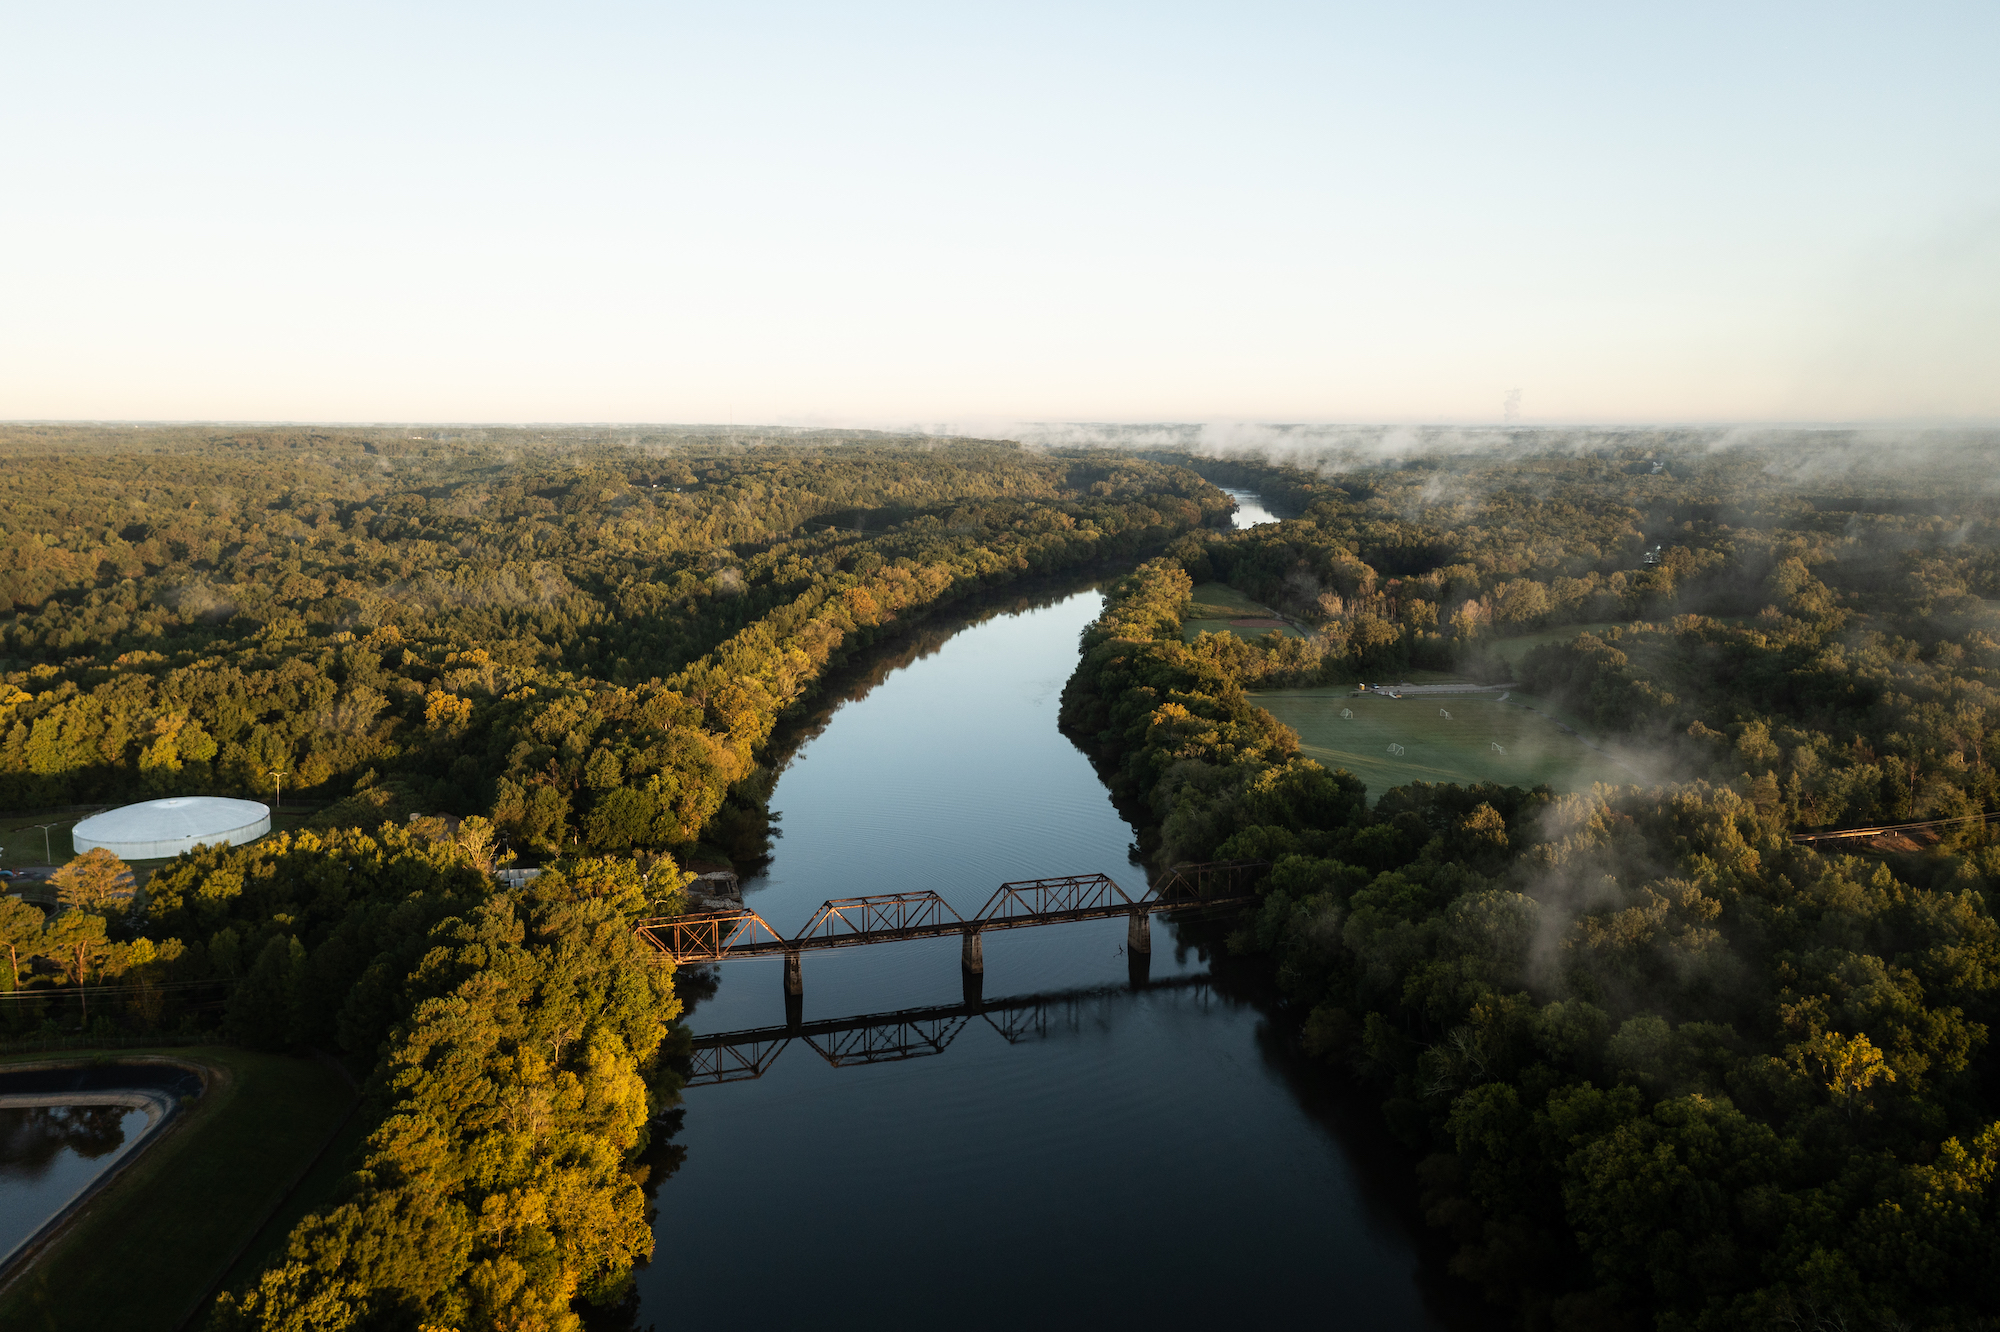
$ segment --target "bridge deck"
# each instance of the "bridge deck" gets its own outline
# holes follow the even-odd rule
[[[796,935],[785,938],[748,907],[640,921],[634,931],[662,963],[717,962],[868,945],[882,942],[975,935],[993,931],[1184,910],[1248,905],[1258,900],[1247,888],[1249,872],[1265,867],[1259,861],[1180,866],[1136,900],[1104,874],[1077,875],[1002,884],[975,916],[962,917],[934,891],[828,900]]]
[[[729,946],[707,960],[781,956],[787,953],[864,946],[881,942],[960,936],[964,934],[1129,916],[1137,912],[1153,913],[1202,907],[1219,907],[1255,903],[1256,897],[1252,896],[1174,902],[1143,900],[1133,903],[1026,914],[988,920],[954,920],[903,927],[789,939],[779,938]]]

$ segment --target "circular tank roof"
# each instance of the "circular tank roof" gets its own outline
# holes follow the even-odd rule
[[[175,856],[198,845],[242,844],[270,831],[270,808],[259,802],[216,797],[197,796],[159,799],[121,807],[82,820],[73,828],[72,842],[79,853],[101,846],[124,859],[152,859]]]

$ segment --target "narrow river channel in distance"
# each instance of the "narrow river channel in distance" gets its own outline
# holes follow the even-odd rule
[[[1338,1072],[1307,1066],[1241,980],[1210,976],[1209,959],[1156,917],[1150,966],[1133,968],[1123,918],[986,934],[983,998],[1055,994],[1025,1019],[975,1017],[936,1029],[942,1052],[898,1062],[833,1066],[807,1041],[793,1040],[759,1079],[688,1088],[676,1144],[686,1157],[657,1190],[656,1256],[640,1275],[637,1326],[948,1328],[1239,1327],[1275,1319],[1344,1328],[1468,1328],[1494,1325],[1448,1287],[1414,1213],[1411,1167],[1381,1131],[1372,1096],[1347,1091]],[[1134,836],[1085,756],[1056,728],[1059,693],[1077,660],[1079,634],[1104,604],[1094,585],[1079,584],[997,612],[928,627],[890,663],[833,689],[840,700],[792,752],[771,801],[784,831],[766,871],[745,882],[746,902],[783,933],[795,932],[827,898],[933,889],[970,917],[1002,881],[1106,871],[1134,898],[1147,887]],[[959,942],[952,938],[804,954],[805,1021],[963,1002]],[[780,961],[755,959],[707,969],[715,988],[692,1005],[689,1023],[699,1035],[785,1023]]]

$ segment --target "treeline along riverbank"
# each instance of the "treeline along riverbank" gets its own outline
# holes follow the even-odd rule
[[[669,969],[645,966],[630,933],[634,918],[678,910],[689,857],[756,854],[766,844],[758,765],[778,720],[809,697],[828,665],[942,607],[1030,576],[1141,553],[1226,514],[1227,500],[1190,472],[1127,458],[1030,454],[1007,445],[665,436],[605,439],[505,431],[439,444],[380,432],[14,431],[3,442],[8,586],[0,786],[13,805],[287,788],[331,800],[311,830],[183,856],[154,874],[133,902],[77,899],[22,926],[29,988],[56,978],[34,963],[44,934],[77,933],[72,983],[234,979],[221,1031],[252,1048],[326,1048],[364,1074],[371,1133],[343,1195],[299,1224],[280,1263],[224,1302],[217,1325],[235,1327],[575,1327],[574,1304],[618,1302],[653,1243],[640,1190],[651,1119],[676,1093],[660,1054],[679,1008]],[[175,1018],[162,1003],[130,1003],[94,1017],[107,1034]],[[524,888],[502,888],[493,872],[519,852],[544,858],[546,873]]]
[[[1830,475],[1789,455],[1619,446],[1421,461],[1331,474],[1186,457],[1217,481],[1269,490],[1301,517],[1237,533],[1194,532],[1117,584],[1064,694],[1063,721],[1142,816],[1157,860],[1267,859],[1261,909],[1228,946],[1267,963],[1294,1010],[1305,1049],[1375,1088],[1388,1124],[1421,1160],[1411,1185],[1458,1248],[1451,1268],[1531,1328],[1989,1327],[2000,1313],[1999,1097],[1990,1034],[2000,1002],[1999,851],[1975,822],[1934,843],[1855,857],[1793,844],[1792,832],[1844,822],[1993,810],[1991,747],[2000,718],[2000,529],[1975,450],[1945,451],[1892,474]],[[1650,784],[1582,790],[1418,783],[1369,796],[1357,779],[1298,757],[1297,740],[1245,692],[1258,684],[1317,685],[1415,668],[1489,670],[1509,637],[1604,620],[1618,625],[1527,652],[1519,675],[1646,760]],[[1307,640],[1181,634],[1194,584],[1224,580],[1318,628]]]

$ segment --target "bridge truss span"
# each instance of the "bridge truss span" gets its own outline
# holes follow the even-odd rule
[[[1254,903],[1253,879],[1264,862],[1219,862],[1177,866],[1136,900],[1106,874],[1080,874],[1003,883],[972,918],[962,917],[935,891],[829,899],[793,937],[780,936],[755,910],[736,908],[643,920],[633,928],[653,962],[679,964],[716,962],[755,957],[784,956],[789,990],[796,995],[798,960],[803,952],[900,940],[964,936],[967,970],[981,970],[979,935],[988,931],[1121,917],[1131,918],[1130,949],[1150,950],[1144,929],[1149,914]]]
[[[798,941],[820,940],[820,946],[836,946],[840,942],[873,942],[876,935],[893,935],[920,929],[948,929],[962,919],[934,890],[921,892],[836,899],[825,902],[794,938]]]
[[[1035,923],[1050,915],[1110,909],[1115,912],[1131,911],[1139,906],[1107,875],[1099,873],[1003,883],[974,917],[974,922],[985,928],[1035,916]]]
[[[670,960],[677,963],[723,960],[732,956],[751,955],[755,952],[782,951],[783,939],[756,912],[746,908],[692,913],[683,916],[643,919],[633,928],[636,936],[655,951],[651,960]]]

